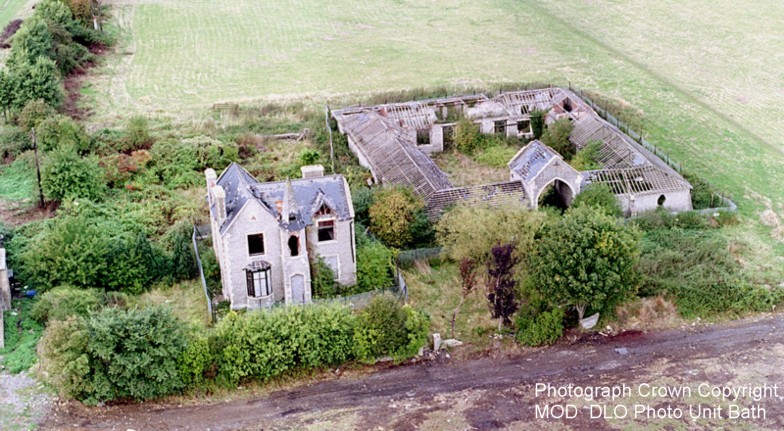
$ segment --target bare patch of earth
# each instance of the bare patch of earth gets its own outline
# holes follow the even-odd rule
[[[36,424],[43,420],[51,408],[52,404],[52,396],[47,393],[43,386],[25,372],[17,374],[11,374],[3,372],[0,375],[0,429],[8,431],[34,429]]]
[[[10,226],[15,226],[25,224],[37,220],[53,217],[55,212],[60,204],[54,202],[49,202],[44,208],[40,208],[34,203],[29,200],[17,201],[9,201],[0,199],[0,223]]]
[[[550,348],[531,350],[512,356],[448,362],[434,361],[382,370],[368,376],[342,378],[253,397],[199,405],[143,404],[88,408],[76,403],[63,403],[44,421],[43,429],[133,430],[269,430],[318,429],[395,430],[586,429],[713,429],[724,426],[740,429],[782,429],[784,425],[784,397],[769,397],[756,402],[748,398],[737,399],[736,404],[745,408],[757,404],[766,410],[764,418],[731,421],[725,417],[691,420],[686,413],[685,418],[590,418],[587,409],[591,403],[607,406],[645,404],[655,407],[688,408],[688,404],[703,403],[728,408],[728,402],[697,397],[698,385],[739,387],[743,385],[780,385],[778,396],[784,394],[784,316],[774,316],[736,322],[728,325],[711,325],[655,332],[636,331],[609,337],[585,337],[574,343],[563,343]],[[536,383],[548,383],[554,386],[628,385],[636,391],[643,384],[694,388],[694,397],[644,397],[635,392],[626,398],[589,401],[578,397],[549,397],[536,393]],[[574,419],[537,419],[535,407],[568,402],[576,405],[582,413]]]

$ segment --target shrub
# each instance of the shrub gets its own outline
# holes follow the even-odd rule
[[[84,154],[90,151],[92,143],[90,138],[85,132],[82,126],[76,123],[72,118],[62,115],[57,115],[45,119],[39,122],[36,131],[39,148],[46,152],[64,148],[74,148],[78,154]]]
[[[71,316],[76,316],[87,317],[89,313],[98,310],[103,304],[102,296],[100,291],[93,289],[80,289],[70,286],[60,286],[43,293],[33,307],[30,315],[39,322],[44,323],[48,321],[63,320]]]
[[[692,205],[695,210],[700,209],[713,208],[718,207],[723,205],[719,198],[717,198],[714,192],[708,183],[700,177],[694,174],[688,173],[684,173],[684,177],[689,181],[692,186],[691,195]]]
[[[367,187],[360,187],[351,190],[352,201],[355,214],[355,222],[368,225],[370,221],[369,216],[369,210],[374,201],[374,194],[373,190]]]
[[[462,118],[458,122],[455,128],[454,141],[456,148],[461,152],[470,156],[474,151],[483,146],[483,137],[479,129],[479,127],[466,118]]]
[[[97,201],[102,200],[106,192],[105,177],[96,158],[92,157],[86,158],[79,157],[74,148],[67,147],[57,150],[47,156],[42,163],[41,176],[41,184],[44,194],[48,200],[62,201],[82,198]]]
[[[198,386],[205,382],[206,377],[205,375],[210,369],[213,363],[213,357],[210,351],[210,347],[208,337],[203,334],[190,330],[188,338],[187,347],[179,359],[178,364],[180,378],[186,387]]]
[[[363,244],[358,244],[356,252],[357,256],[357,282],[358,292],[365,292],[387,287],[391,286],[393,282],[390,270],[392,266],[392,252],[382,244],[376,241],[368,241]]]
[[[618,201],[609,186],[603,183],[594,183],[589,185],[576,196],[572,203],[572,208],[588,207],[592,207],[602,211],[608,215],[616,217],[621,217],[623,213]]]
[[[538,110],[531,111],[530,115],[531,127],[534,139],[541,139],[544,129],[545,123],[544,119],[547,112],[548,111],[536,109]]]
[[[334,273],[321,256],[317,256],[311,263],[311,284],[313,295],[314,297],[323,298],[327,298],[334,297],[337,293],[337,285],[336,285]]]
[[[569,161],[576,152],[576,148],[569,140],[569,136],[572,131],[574,126],[570,120],[566,119],[561,119],[548,126],[544,133],[542,135],[541,140],[543,143],[559,153],[565,160]]]
[[[516,320],[517,331],[516,338],[520,343],[529,346],[534,346],[549,345],[555,343],[563,334],[563,321],[564,313],[562,309],[555,308],[550,311],[544,312],[534,317],[527,316],[521,314]]]
[[[589,141],[586,146],[579,150],[571,160],[571,164],[573,168],[579,171],[585,171],[601,169],[602,165],[598,160],[599,152],[603,145],[601,141]]]
[[[318,151],[314,150],[304,149],[299,155],[299,160],[301,165],[312,165],[318,162],[320,155]]]
[[[199,185],[203,182],[202,171],[208,167],[220,171],[233,161],[238,160],[238,150],[236,144],[223,142],[206,136],[198,136],[191,138],[183,139],[178,141],[171,139],[155,142],[150,151],[153,163],[151,167],[153,172],[164,185],[171,188],[189,187]]]
[[[354,335],[354,339],[357,351],[357,358],[366,362],[372,362],[377,358],[388,355],[397,360],[401,360],[414,355],[426,343],[428,328],[428,319],[408,306],[401,306],[393,296],[387,294],[375,296],[370,303],[359,315]]]
[[[8,79],[13,99],[7,103],[14,110],[21,110],[32,100],[42,100],[47,104],[56,108],[61,106],[64,99],[64,93],[60,81],[60,77],[54,62],[46,57],[41,56],[32,61],[24,61],[10,70]]]
[[[505,168],[509,162],[517,152],[519,148],[517,148],[503,144],[501,145],[495,145],[489,146],[475,155],[474,160],[479,164],[495,168]]]
[[[0,160],[4,160],[8,158],[14,158],[16,157],[25,151],[32,149],[32,144],[28,135],[19,128],[14,126],[5,126],[0,128]]]
[[[600,210],[589,207],[569,209],[563,218],[545,226],[531,261],[530,286],[548,299],[553,307],[567,305],[576,307],[581,320],[587,307],[596,310],[612,310],[617,303],[636,290],[639,278],[636,266],[640,256],[640,236],[637,230],[626,226]]]
[[[151,307],[139,310],[123,310],[115,308],[106,308],[85,322],[82,318],[72,317],[62,322],[54,322],[47,330],[40,348],[43,369],[63,396],[75,398],[89,404],[121,399],[146,400],[174,393],[184,387],[180,372],[180,362],[188,348],[186,330],[167,308]]]
[[[62,285],[70,285],[78,287],[91,287],[103,285],[103,277],[108,271],[106,256],[110,246],[110,238],[103,226],[85,216],[76,216],[64,215],[52,221],[30,238],[19,257],[21,265],[17,266],[21,273],[22,278],[38,288],[43,290]],[[22,237],[16,236],[13,241],[21,241]]]
[[[186,220],[182,220],[171,227],[164,238],[164,242],[168,243],[172,251],[171,266],[171,274],[175,280],[183,280],[192,279],[198,275],[198,269],[193,249],[192,240],[192,224]]]
[[[136,115],[130,118],[126,129],[125,138],[122,145],[118,150],[123,151],[130,151],[149,148],[152,144],[153,140],[149,132],[149,125],[147,120],[145,117]]]
[[[308,369],[337,364],[354,358],[353,341],[356,318],[348,307],[335,304],[322,304],[305,307],[285,307],[263,312],[256,311],[238,315],[232,311],[216,325],[214,335],[211,339],[211,351],[216,361],[218,381],[224,384],[235,385],[246,379],[253,378],[265,381],[297,368]]]
[[[436,236],[438,244],[444,247],[445,251],[453,261],[459,262],[466,258],[472,259],[480,265],[484,265],[490,257],[491,248],[495,245],[501,243],[513,243],[519,255],[526,256],[532,251],[535,243],[535,236],[542,227],[547,219],[548,213],[541,211],[531,211],[519,205],[487,207],[459,205],[443,215],[436,227]]]
[[[36,363],[35,349],[43,330],[42,326],[29,316],[35,300],[23,299],[14,299],[12,305],[14,312],[5,314],[4,324],[5,328],[5,347],[0,350],[1,361],[6,371],[15,374],[30,368]]]
[[[42,99],[36,99],[30,101],[26,104],[17,118],[17,124],[26,132],[39,125],[43,121],[48,118],[56,116],[56,110],[53,108]]]
[[[412,228],[416,213],[424,208],[424,203],[422,199],[414,195],[410,189],[402,188],[381,188],[376,191],[373,203],[369,209],[371,231],[383,242],[392,247],[401,248],[410,243],[414,239]]]

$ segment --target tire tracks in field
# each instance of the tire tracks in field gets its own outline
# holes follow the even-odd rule
[[[784,149],[767,140],[726,114],[715,108],[695,95],[689,90],[677,84],[670,79],[656,72],[644,63],[636,60],[625,53],[605,43],[584,30],[577,25],[553,14],[540,5],[535,0],[524,3],[535,13],[557,25],[563,27],[567,31],[603,49],[612,56],[629,64],[660,83],[666,85],[682,97],[730,125],[764,146],[770,147],[777,152],[784,154]]]

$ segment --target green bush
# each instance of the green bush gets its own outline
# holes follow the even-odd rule
[[[189,332],[187,347],[178,361],[179,375],[183,383],[187,387],[196,387],[204,383],[207,377],[206,375],[211,369],[213,362],[213,357],[210,350],[209,338],[203,334],[193,331]]]
[[[355,221],[364,225],[368,225],[370,221],[369,216],[369,210],[374,201],[374,193],[372,189],[363,186],[351,190],[351,194],[355,215]]]
[[[146,400],[174,393],[185,387],[180,372],[180,359],[188,349],[186,329],[167,308],[153,307],[139,310],[123,310],[116,308],[106,308],[86,321],[73,317],[63,322],[56,322],[48,328],[41,344],[42,367],[49,377],[51,383],[57,387],[63,396],[72,397],[89,404],[125,399]]]
[[[356,251],[357,259],[357,293],[370,291],[391,286],[393,282],[390,270],[392,266],[392,252],[386,247],[378,241],[368,240],[361,244],[358,242]]]
[[[691,195],[692,205],[695,210],[702,209],[713,208],[723,206],[723,204],[714,192],[708,183],[700,177],[691,173],[684,173],[683,175],[685,179],[687,179],[692,186]]]
[[[356,319],[348,307],[334,304],[324,304],[305,307],[287,307],[261,312],[249,312],[241,315],[231,312],[216,325],[211,347],[217,366],[217,382],[229,385],[235,385],[246,379],[257,379],[265,381],[298,368],[308,369],[341,363],[354,357],[352,345]]]
[[[617,219],[595,208],[583,207],[568,210],[563,217],[545,227],[535,247],[535,252],[531,258],[529,284],[544,297],[548,298],[552,307],[575,306],[581,319],[587,307],[596,311],[613,310],[618,303],[628,298],[638,287],[639,275],[637,265],[640,258],[640,234],[636,229],[627,226]]]
[[[370,225],[371,231],[383,242],[390,247],[401,248],[411,244],[415,238],[413,230],[414,225],[421,228],[421,220],[417,221],[417,214],[424,209],[424,201],[413,193],[411,189],[398,187],[392,188],[385,187],[376,190],[373,204],[369,207]]]
[[[46,152],[57,150],[63,148],[74,148],[78,154],[85,154],[91,150],[92,142],[82,126],[75,122],[72,118],[62,115],[57,115],[45,119],[39,122],[36,131],[39,148]]]
[[[503,168],[507,167],[508,163],[512,159],[519,149],[514,147],[503,144],[504,145],[492,145],[485,148],[479,152],[474,156],[474,160],[481,165],[497,168]]]
[[[330,298],[336,296],[338,291],[334,273],[321,256],[317,256],[311,263],[311,284],[313,296],[317,298]]]
[[[32,128],[37,127],[40,123],[48,118],[53,117],[57,114],[56,110],[44,101],[40,99],[30,101],[26,104],[17,118],[17,123],[25,132],[29,132]]]
[[[9,158],[14,158],[25,151],[32,149],[32,144],[28,135],[19,128],[14,126],[2,126],[0,129],[0,159],[5,160]]]
[[[365,362],[372,362],[376,359],[383,356],[390,356],[394,359],[400,360],[413,356],[427,342],[428,319],[408,306],[401,306],[397,300],[389,294],[375,296],[367,307],[360,313],[354,335],[357,358]]]
[[[589,185],[576,196],[572,203],[572,208],[591,207],[598,209],[611,216],[620,217],[624,214],[617,199],[608,185],[603,183],[594,183]]]
[[[479,129],[479,127],[466,118],[462,118],[458,122],[455,127],[454,142],[457,149],[464,154],[471,155],[478,149],[483,148],[484,139]]]
[[[65,214],[44,224],[41,228],[14,237],[12,243],[19,251],[15,266],[21,279],[42,290],[47,290],[60,285],[68,285],[83,288],[98,288],[122,290],[128,293],[139,293],[147,288],[154,282],[169,274],[169,260],[158,247],[153,247],[143,234],[128,232],[124,226],[116,220],[103,217],[87,211],[72,213],[66,208]],[[82,201],[77,208],[89,206],[89,202]]]
[[[55,201],[62,201],[82,198],[95,201],[102,200],[106,193],[106,187],[104,173],[95,157],[81,158],[73,147],[66,147],[54,151],[43,160],[41,171],[41,186],[47,199]]]
[[[103,304],[103,299],[100,291],[93,289],[81,289],[70,286],[59,286],[42,294],[33,307],[31,313],[31,317],[42,323],[55,320],[64,320],[68,317],[75,316],[87,317],[90,313],[99,309]]]
[[[29,369],[36,363],[35,349],[43,330],[42,326],[30,316],[35,301],[28,299],[14,299],[12,305],[13,313],[5,312],[4,321],[5,348],[0,349],[0,355],[5,370],[13,374]]]
[[[547,112],[548,111],[536,109],[538,110],[531,111],[530,115],[531,127],[534,139],[540,139],[544,131],[545,123],[544,119]]]
[[[203,184],[203,171],[207,168],[212,168],[219,172],[232,162],[238,160],[238,149],[235,143],[227,143],[205,136],[196,137],[179,140],[169,139],[156,142],[152,147],[150,151],[152,158],[152,171],[161,183],[170,188],[185,188]]]
[[[130,151],[149,148],[152,144],[153,140],[150,135],[148,122],[145,117],[136,115],[129,119],[124,138],[121,142],[123,143],[118,150],[123,151]]]
[[[516,325],[517,329],[516,338],[520,343],[529,346],[534,346],[549,345],[555,343],[563,334],[563,323],[564,311],[559,308],[555,308],[550,311],[543,312],[534,317],[520,314],[516,320]]]
[[[579,150],[571,160],[571,164],[574,169],[581,171],[597,170],[602,168],[602,164],[598,160],[599,156],[599,152],[603,144],[601,141],[589,141],[586,146]]]
[[[571,121],[567,119],[561,119],[549,125],[542,135],[541,142],[550,147],[561,155],[565,160],[569,161],[575,155],[576,147],[569,141],[569,137],[574,127]]]

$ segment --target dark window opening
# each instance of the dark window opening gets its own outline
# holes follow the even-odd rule
[[[565,99],[563,103],[563,109],[567,112],[571,112],[573,108],[569,99]]]
[[[529,113],[529,109],[527,105],[521,105],[520,112],[523,115],[525,115]]]
[[[248,252],[250,256],[257,255],[262,255],[265,253],[264,242],[264,234],[253,234],[247,236],[248,246]]]
[[[324,220],[318,222],[318,241],[320,242],[331,241],[335,239],[335,220]]]
[[[430,143],[430,131],[427,129],[417,129],[417,133],[416,137],[417,141],[417,145],[429,145]]]
[[[530,120],[522,120],[517,123],[518,131],[520,133],[529,133],[531,132],[530,127]]]
[[[246,271],[247,291],[249,297],[262,297],[271,295],[272,291],[270,280],[270,268],[256,271]]]
[[[297,236],[293,235],[289,238],[288,242],[288,246],[290,251],[290,256],[295,257],[299,255],[299,239]]]
[[[496,121],[494,124],[494,130],[496,134],[505,134],[506,130],[506,121]]]
[[[658,206],[662,206],[665,203],[666,199],[665,195],[660,195],[657,201]]]

